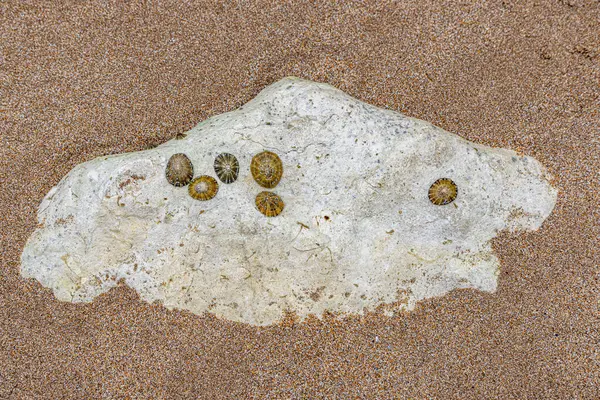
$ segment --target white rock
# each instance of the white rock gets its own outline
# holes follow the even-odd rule
[[[97,158],[75,167],[43,200],[38,213],[40,226],[31,236],[22,254],[22,275],[36,278],[62,301],[88,302],[116,285],[121,278],[147,301],[161,300],[166,307],[185,309],[198,314],[208,311],[220,317],[262,326],[280,321],[287,310],[302,318],[329,310],[338,314],[361,313],[383,304],[386,313],[413,308],[418,300],[444,294],[455,288],[474,288],[491,292],[496,289],[499,264],[491,249],[490,241],[500,230],[537,229],[553,209],[557,193],[543,167],[534,158],[518,156],[515,152],[475,144],[420,120],[365,104],[328,85],[288,77],[266,88],[254,99],[236,111],[213,117],[190,130],[184,140],[172,140],[152,150]],[[182,151],[194,162],[195,175],[214,175],[213,160],[221,151],[236,155],[240,163],[240,177],[234,184],[220,184],[218,195],[210,201],[197,201],[188,196],[187,189],[169,185],[163,172],[170,155]],[[285,209],[278,217],[266,218],[255,209],[254,197],[264,189],[256,185],[248,169],[252,156],[266,149],[277,153],[284,163],[284,176],[274,191],[285,201]],[[451,178],[458,186],[458,198],[448,206],[435,206],[428,199],[428,187],[441,176]]]

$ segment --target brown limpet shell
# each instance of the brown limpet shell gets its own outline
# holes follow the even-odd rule
[[[177,187],[181,187],[189,184],[193,177],[193,165],[189,158],[184,153],[178,153],[171,156],[167,164],[165,172],[166,178],[169,183]]]
[[[263,214],[268,217],[273,217],[279,215],[282,211],[284,207],[284,203],[282,199],[276,194],[268,191],[263,191],[256,196],[255,204],[259,211]]]
[[[260,186],[267,188],[274,188],[279,182],[283,173],[283,167],[282,162],[278,155],[269,151],[263,151],[252,158],[250,169],[253,177]]]
[[[435,205],[446,205],[452,203],[456,198],[458,193],[458,189],[456,184],[452,180],[448,178],[440,178],[433,183],[430,188],[428,194],[429,200]]]
[[[205,201],[211,199],[215,197],[218,191],[218,185],[217,181],[213,177],[206,175],[202,175],[202,176],[195,178],[190,184],[188,188],[188,192],[191,197],[197,200]]]
[[[237,180],[239,172],[239,164],[237,159],[234,155],[227,153],[220,153],[216,158],[214,162],[214,169],[219,179],[224,183],[229,184]]]

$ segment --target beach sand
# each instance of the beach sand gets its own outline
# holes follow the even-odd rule
[[[434,399],[600,399],[600,2],[571,0],[530,2],[441,2],[420,0],[407,2],[333,3],[208,3],[193,6],[172,2],[108,5],[10,1],[0,5],[0,241],[0,399],[89,399],[94,398],[193,399]],[[162,143],[211,116],[238,108],[269,84],[289,75],[329,83],[364,101],[420,118],[477,143],[509,148],[539,159],[554,176],[559,195],[556,208],[538,232],[502,234],[492,242],[501,264],[497,293],[461,290],[420,303],[414,311],[389,318],[378,312],[342,319],[327,317],[299,323],[290,318],[278,326],[258,328],[144,303],[134,291],[122,285],[88,304],[59,303],[48,289],[19,275],[19,258],[25,242],[37,225],[36,210],[43,196],[76,165],[102,155],[141,150]]]

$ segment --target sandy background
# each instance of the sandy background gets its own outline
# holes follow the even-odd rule
[[[244,2],[181,4],[174,2],[97,5],[55,1],[51,7],[17,0],[0,3],[0,399],[74,398],[207,399],[283,398],[372,399],[412,398],[591,399],[600,398],[600,21],[600,2],[571,0],[526,2],[506,1],[440,3],[434,0],[361,4],[344,2],[317,5],[298,1],[291,5]],[[560,193],[556,208],[539,232],[517,235],[504,234],[493,243],[502,264],[498,290],[494,295],[465,289],[421,303],[414,313],[389,318],[376,313],[340,321],[324,319],[260,329],[146,304],[131,290],[121,286],[88,305],[60,303],[36,281],[19,278],[19,257],[25,242],[36,226],[36,208],[45,194],[76,164],[107,154],[138,150],[164,142],[207,117],[237,108],[269,84],[287,75],[327,82],[367,102],[418,117],[475,142],[518,150],[542,161],[555,176]]]

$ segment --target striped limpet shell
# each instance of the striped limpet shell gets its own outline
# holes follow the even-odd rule
[[[261,186],[267,188],[274,188],[279,182],[283,173],[283,166],[280,158],[275,153],[268,151],[263,151],[252,158],[250,167],[252,175],[256,182]]]
[[[211,199],[217,195],[218,189],[218,183],[212,176],[203,175],[202,176],[195,178],[190,184],[188,188],[188,192],[191,197],[197,200],[205,201]]]
[[[239,164],[237,158],[231,154],[227,153],[220,153],[216,158],[214,162],[214,169],[219,179],[224,183],[229,184],[237,180],[239,172]]]
[[[276,194],[268,191],[263,191],[256,196],[255,204],[259,211],[263,214],[268,217],[273,217],[279,215],[282,211],[284,207],[284,203],[282,199]]]
[[[181,187],[189,184],[193,177],[193,166],[189,158],[184,153],[178,153],[171,156],[167,164],[165,172],[166,178],[169,183],[177,187]]]
[[[458,192],[457,186],[451,179],[447,178],[442,178],[435,181],[431,186],[428,193],[429,200],[435,205],[446,205],[452,203],[456,199]]]

